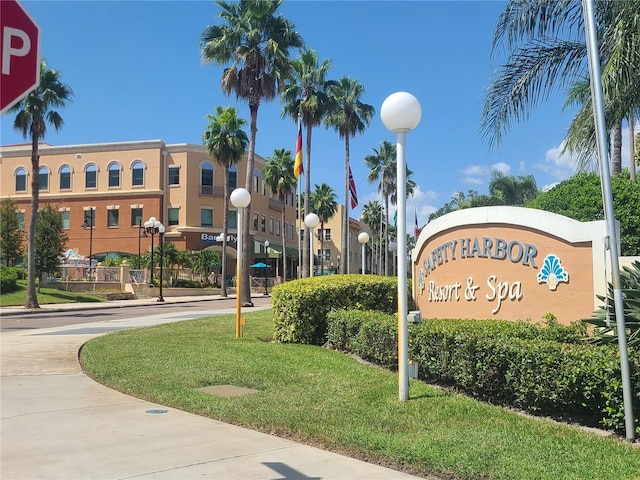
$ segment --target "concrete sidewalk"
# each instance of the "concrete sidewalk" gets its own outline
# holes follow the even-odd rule
[[[96,336],[95,332],[172,322],[171,313],[147,317],[113,321],[79,325],[3,333],[1,337],[1,437],[0,476],[3,480],[34,479],[181,479],[204,478],[229,479],[407,479],[415,477],[280,438],[233,426],[134,398],[109,389],[95,382],[83,374],[77,360],[78,351],[83,343]],[[42,305],[43,309],[80,309],[111,308],[130,305],[134,302],[154,303],[155,299],[94,304]],[[192,298],[166,298],[167,302],[196,301]],[[254,309],[270,307],[268,301],[256,302]],[[16,314],[17,310],[9,310],[0,308],[0,314]],[[232,313],[232,308],[217,313]]]

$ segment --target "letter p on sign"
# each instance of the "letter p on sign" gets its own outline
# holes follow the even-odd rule
[[[39,68],[40,60],[39,49],[40,45],[39,28],[17,0],[0,0],[0,51],[1,55],[0,98],[0,111],[4,112],[39,85]]]

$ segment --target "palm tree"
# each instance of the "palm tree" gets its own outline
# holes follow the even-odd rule
[[[533,175],[520,176],[516,177],[512,176],[508,176],[499,171],[494,171],[489,186],[489,192],[492,197],[500,200],[504,205],[517,206],[523,206],[527,203],[535,198],[538,194],[537,184]]]
[[[8,112],[17,113],[13,126],[16,130],[21,131],[25,139],[30,138],[32,146],[31,161],[31,180],[32,198],[28,234],[28,281],[25,308],[39,308],[35,284],[36,271],[35,258],[35,247],[36,225],[39,203],[39,190],[40,186],[39,175],[39,141],[45,137],[47,124],[52,125],[56,131],[60,129],[64,122],[59,113],[54,109],[63,107],[72,100],[73,93],[70,87],[62,82],[61,73],[48,67],[43,60],[40,65],[40,82],[38,87],[32,91],[24,98],[8,110]]]
[[[380,235],[379,245],[381,248],[382,243],[381,239],[382,231],[381,220],[383,212],[383,207],[378,201],[369,201],[363,206],[362,213],[362,220],[369,228],[372,234],[372,255],[374,259],[376,254],[375,249],[375,239],[377,235]],[[379,265],[383,262],[376,260],[376,263]],[[375,272],[379,272],[379,268],[376,268]],[[370,268],[373,272],[373,263]]]
[[[493,43],[494,53],[503,43],[509,53],[509,59],[493,78],[484,102],[482,129],[491,144],[499,146],[511,120],[526,119],[541,100],[545,100],[553,89],[567,87],[578,80],[587,78],[587,52],[584,36],[584,21],[580,2],[569,0],[548,1],[542,0],[526,2],[510,0],[500,17],[494,34]],[[632,0],[609,0],[596,2],[596,11],[602,72],[602,82],[605,104],[608,110],[618,112],[608,120],[614,125],[621,122],[625,115],[630,118],[640,110],[640,84],[637,80],[637,72],[640,67],[640,36],[636,35],[640,28],[640,2]],[[579,129],[577,134],[583,136],[580,141],[585,145],[594,144],[587,136],[588,130]],[[586,112],[591,112],[590,102],[584,104]]]
[[[320,236],[321,243],[319,260],[321,267],[321,274],[324,275],[324,224],[332,218],[336,213],[338,208],[337,195],[333,189],[327,183],[322,183],[320,186],[316,184],[314,192],[312,192],[310,200],[310,207],[313,212],[317,214],[320,220]]]
[[[294,166],[294,161],[290,150],[280,149],[275,149],[272,157],[268,158],[265,166],[264,175],[265,182],[272,193],[277,195],[278,200],[282,203],[281,220],[281,224],[284,229],[285,219],[286,197],[295,191],[296,179],[293,172]],[[283,282],[287,280],[286,231],[284,231],[282,236],[283,242],[282,248],[283,252]]]
[[[226,264],[227,258],[226,254],[228,230],[229,196],[230,196],[228,179],[230,167],[238,163],[246,151],[248,140],[246,133],[242,130],[242,126],[246,124],[246,120],[238,118],[236,107],[226,107],[217,106],[216,115],[207,115],[208,123],[203,136],[203,143],[206,147],[208,153],[213,160],[224,168],[224,203],[222,259],[222,271],[223,279],[226,274]],[[221,296],[227,298],[226,282],[222,281]],[[238,231],[240,226],[236,226]]]
[[[262,1],[258,0],[243,0],[238,3],[216,0],[221,9],[218,15],[223,21],[222,25],[211,25],[205,28],[200,39],[202,61],[206,64],[231,65],[223,70],[221,85],[223,93],[227,95],[235,94],[236,98],[248,101],[250,113],[250,127],[249,150],[247,163],[246,190],[251,191],[253,173],[255,158],[255,143],[257,131],[257,116],[261,101],[272,101],[281,89],[283,80],[289,77],[291,69],[289,58],[291,49],[303,47],[303,40],[291,22],[277,12],[283,0]],[[244,304],[251,304],[249,277],[249,271],[244,269],[242,285],[242,299]],[[249,245],[250,204],[243,219],[242,232],[244,245]],[[245,249],[243,255],[245,264],[249,265],[249,249]]]
[[[291,79],[286,83],[281,96],[281,101],[284,105],[282,112],[282,117],[289,116],[296,121],[300,120],[306,128],[305,190],[304,199],[304,205],[305,211],[309,211],[312,131],[315,126],[319,125],[326,115],[330,104],[330,99],[327,94],[328,89],[336,82],[326,79],[327,72],[332,68],[332,59],[325,59],[319,65],[317,52],[313,50],[305,50],[299,53],[299,58],[291,61],[292,73]],[[304,278],[309,276],[309,237],[305,235],[303,247],[302,274]]]
[[[364,132],[365,128],[369,125],[375,113],[374,107],[362,102],[361,98],[364,92],[364,87],[357,81],[343,76],[331,87],[329,93],[332,100],[330,110],[324,121],[326,127],[333,127],[339,134],[340,138],[345,140],[345,169],[344,204],[344,216],[342,220],[343,229],[342,234],[342,244],[340,268],[341,273],[346,273],[348,260],[349,206],[349,168],[350,158],[349,142],[356,134]]]

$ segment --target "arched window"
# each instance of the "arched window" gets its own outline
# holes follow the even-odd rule
[[[42,166],[39,170],[39,190],[42,191],[48,191],[49,189],[49,178],[50,172],[48,168],[46,166]]]
[[[201,185],[200,189],[200,193],[204,195],[213,195],[214,175],[214,168],[212,163],[207,161],[201,164],[201,179],[200,183]]]
[[[85,168],[85,189],[93,189],[97,188],[97,174],[98,170],[95,164],[88,164]]]
[[[16,170],[15,175],[15,192],[27,192],[27,170],[21,167]]]
[[[120,187],[120,183],[121,167],[118,162],[112,162],[108,167],[108,187],[113,188]]]
[[[233,189],[237,188],[237,167],[232,165],[229,169],[228,176],[228,184],[230,189],[233,190]]]
[[[144,169],[145,167],[142,161],[135,161],[132,166],[132,186],[144,186]]]
[[[59,189],[62,190],[71,190],[71,175],[72,171],[71,166],[65,165],[60,168],[59,173],[59,180],[60,178]]]

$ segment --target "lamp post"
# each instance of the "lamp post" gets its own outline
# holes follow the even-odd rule
[[[142,224],[138,225],[139,229],[138,234],[138,256],[137,269],[139,270],[141,267],[141,239],[143,238],[147,238],[147,235],[144,230],[144,226]]]
[[[361,244],[362,256],[362,269],[361,274],[365,274],[366,270],[365,249],[365,247],[368,242],[370,238],[367,232],[361,232],[358,236],[358,240]]]
[[[242,337],[241,320],[241,294],[242,272],[243,267],[242,262],[243,250],[242,234],[238,231],[237,240],[237,258],[236,281],[236,338]],[[231,203],[238,209],[238,225],[243,225],[243,221],[244,209],[250,204],[251,198],[251,194],[245,188],[235,188],[230,196]]]
[[[149,220],[144,223],[146,234],[151,236],[151,267],[150,282],[150,286],[153,286],[154,266],[154,236],[159,232],[159,228],[162,224],[154,217],[150,217]],[[161,280],[162,283],[162,277]]]
[[[159,295],[156,302],[164,302],[163,293],[163,274],[164,252],[164,238],[165,228],[162,223],[158,222],[159,223],[158,230],[159,235],[160,257],[160,274],[159,291]]]
[[[264,267],[264,280],[265,290],[264,295],[268,295],[268,288],[267,271],[268,267]],[[269,252],[269,241],[265,240],[264,244],[265,250],[265,260],[268,260],[269,256],[268,254]],[[270,264],[265,261],[265,263],[267,266]]]
[[[95,218],[94,216],[95,212],[95,208],[91,206],[89,210],[90,214],[89,220],[88,222],[86,216],[82,227],[86,229],[86,228],[90,228],[89,245],[89,275],[92,276],[92,234],[94,226],[94,222]]]
[[[397,238],[398,254],[397,258],[398,286],[398,361],[399,383],[399,401],[407,401],[409,397],[408,354],[408,337],[407,316],[408,310],[407,287],[407,265],[406,261],[407,251],[406,228],[406,169],[405,146],[406,133],[414,129],[421,120],[421,108],[417,99],[408,92],[396,92],[387,97],[382,104],[380,113],[384,126],[397,135]]]
[[[314,240],[314,229],[320,222],[318,215],[314,213],[310,213],[305,216],[304,222],[306,226],[310,229],[310,268],[309,277],[313,277],[314,263],[314,250],[313,246]]]

